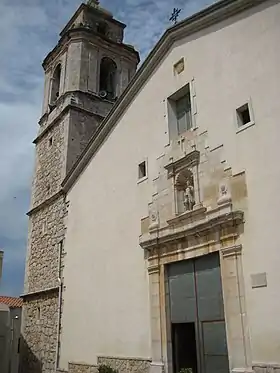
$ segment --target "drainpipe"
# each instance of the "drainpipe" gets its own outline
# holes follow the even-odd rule
[[[61,269],[62,251],[63,245],[61,241],[59,244],[59,254],[58,273],[59,292],[58,301],[58,310],[57,329],[57,343],[56,350],[55,365],[55,369],[56,371],[59,367],[59,355],[60,335],[60,323],[61,315],[62,295],[62,285],[63,287],[61,276]]]

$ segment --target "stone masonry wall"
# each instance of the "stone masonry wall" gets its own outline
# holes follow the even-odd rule
[[[67,159],[66,172],[70,170],[87,145],[91,137],[98,127],[102,118],[93,116],[75,110],[71,110],[71,118],[69,128],[69,133],[67,153],[68,155]]]
[[[148,373],[149,371],[150,365],[150,361],[145,359],[135,358],[130,358],[108,357],[98,357],[98,364],[104,364],[109,366],[115,369],[120,373]]]
[[[148,373],[150,366],[150,361],[145,359],[135,358],[129,358],[109,357],[98,357],[98,365],[94,365],[89,365],[85,363],[79,363],[69,362],[69,368],[68,373],[98,373],[98,366],[102,364],[109,366],[114,369],[115,369],[120,373]]]
[[[85,364],[86,363],[74,363],[70,362],[68,368],[68,373],[97,373],[98,371],[97,366]]]
[[[69,120],[69,116],[67,114],[59,124],[54,126],[50,130],[39,142],[36,147],[36,163],[33,183],[32,200],[32,209],[60,190],[61,182],[64,176],[65,170],[63,166],[65,162],[65,128]]]
[[[24,328],[20,348],[21,355],[20,368],[20,373],[53,373],[55,368],[57,337],[57,325],[58,319],[57,315],[58,309],[58,292],[54,292],[54,293],[41,296],[40,300],[34,299],[30,299],[24,303],[23,311],[24,319]]]
[[[64,237],[64,222],[65,210],[64,197],[62,196],[51,204],[43,208],[31,215],[30,220],[29,245],[28,264],[25,288],[25,292],[34,292],[50,288],[58,285],[59,269],[59,243]]]

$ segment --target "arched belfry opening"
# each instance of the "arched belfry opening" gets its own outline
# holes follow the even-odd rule
[[[60,94],[60,90],[61,72],[61,66],[62,65],[58,64],[53,74],[52,80],[51,91],[51,98],[50,103],[52,104],[56,101]]]
[[[100,73],[99,90],[101,97],[107,98],[113,100],[116,96],[116,85],[117,67],[116,63],[111,59],[107,57],[103,57],[101,61],[100,66]]]

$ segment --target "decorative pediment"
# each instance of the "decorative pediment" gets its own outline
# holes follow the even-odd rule
[[[188,168],[192,168],[196,166],[198,166],[200,159],[200,153],[198,150],[194,150],[183,157],[178,159],[179,160],[173,161],[173,160],[164,167],[168,172],[168,177],[171,177],[178,173],[184,169]]]

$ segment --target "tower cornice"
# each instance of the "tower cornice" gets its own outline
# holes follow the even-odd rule
[[[78,28],[69,29],[61,38],[58,43],[51,52],[47,55],[42,64],[45,71],[47,70],[48,66],[57,56],[66,45],[72,41],[77,41],[77,36],[83,40],[89,41],[104,40],[112,45],[112,47],[119,49],[126,50],[130,55],[133,54],[138,62],[140,61],[140,57],[138,52],[131,46],[123,43],[119,43],[104,36],[101,38],[99,34],[91,29],[84,27],[76,27]]]

